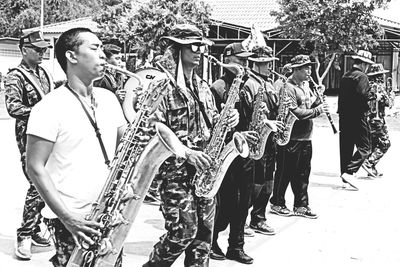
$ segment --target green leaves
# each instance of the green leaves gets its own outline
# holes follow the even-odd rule
[[[210,20],[210,6],[199,0],[171,0],[167,1],[161,0],[151,0],[141,4],[137,2],[129,1],[123,1],[115,6],[110,6],[94,19],[100,24],[100,28],[101,38],[107,42],[121,42],[126,41],[131,51],[137,49],[139,54],[142,58],[146,58],[152,49],[157,55],[162,53],[166,46],[166,42],[160,42],[161,37],[167,35],[171,28],[178,23],[191,23],[196,25],[207,33]],[[120,9],[121,13],[116,12]]]

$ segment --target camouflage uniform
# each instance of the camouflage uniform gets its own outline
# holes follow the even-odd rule
[[[388,150],[391,144],[389,138],[388,132],[385,120],[385,108],[389,106],[391,100],[388,94],[383,94],[378,104],[378,112],[376,109],[376,95],[374,100],[369,102],[370,106],[369,116],[368,116],[371,129],[370,135],[371,133],[372,152],[366,160],[366,166],[375,168],[376,165],[383,156]],[[378,113],[379,120],[377,118],[377,111]],[[374,88],[372,84],[369,87]],[[371,92],[375,94],[377,92]]]
[[[5,80],[5,99],[8,112],[10,116],[16,119],[15,131],[17,144],[20,152],[23,172],[30,185],[26,196],[21,227],[17,231],[17,238],[19,241],[23,237],[29,237],[36,233],[40,232],[39,226],[41,218],[40,211],[44,207],[44,203],[25,170],[26,146],[26,133],[27,125],[31,109],[35,104],[39,102],[42,98],[37,90],[25,77],[19,70],[12,70],[7,76]],[[36,71],[30,70],[26,62],[22,60],[19,67],[30,73],[32,78],[36,80],[37,84],[41,84],[41,89],[45,95],[50,91],[51,85],[50,79],[39,65]]]
[[[97,87],[99,87],[107,89],[114,93],[119,89],[119,87],[115,77],[108,69],[106,69],[103,77],[95,81],[94,81],[93,85]]]
[[[162,181],[160,188],[161,201],[161,210],[165,219],[165,227],[168,232],[161,237],[159,242],[155,245],[148,262],[143,266],[171,266],[178,257],[185,251],[185,266],[208,266],[215,212],[215,199],[198,198],[194,193],[194,189],[190,182],[195,173],[194,167],[181,158],[171,157],[161,166],[160,170]],[[171,128],[181,141],[191,149],[202,150],[210,137],[210,132],[201,113],[198,102],[197,103],[192,94],[196,94],[204,105],[207,116],[212,124],[217,112],[214,100],[208,86],[200,80],[200,78],[194,75],[192,88],[186,80],[186,88],[170,87],[168,92],[155,115],[161,121]]]

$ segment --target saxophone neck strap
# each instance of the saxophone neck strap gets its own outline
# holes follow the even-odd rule
[[[101,136],[100,130],[97,124],[96,120],[94,120],[87,109],[77,93],[72,89],[68,83],[66,83],[66,87],[77,99],[80,103],[85,113],[91,124],[94,129],[95,133],[100,145],[100,147],[102,151],[105,162],[105,163],[108,167],[110,163],[109,157],[108,159],[107,153]]]

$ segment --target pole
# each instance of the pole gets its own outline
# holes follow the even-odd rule
[[[44,0],[41,0],[41,4],[40,19],[40,32],[43,34],[44,17]]]

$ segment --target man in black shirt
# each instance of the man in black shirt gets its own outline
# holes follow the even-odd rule
[[[339,123],[340,133],[340,154],[341,176],[344,186],[357,190],[354,174],[359,170],[365,160],[371,152],[370,129],[368,122],[368,112],[369,108],[368,104],[370,89],[368,77],[365,73],[369,65],[373,64],[371,52],[359,50],[357,54],[351,57],[355,60],[352,69],[343,75],[341,81],[338,102]],[[358,149],[353,154],[354,146]]]

